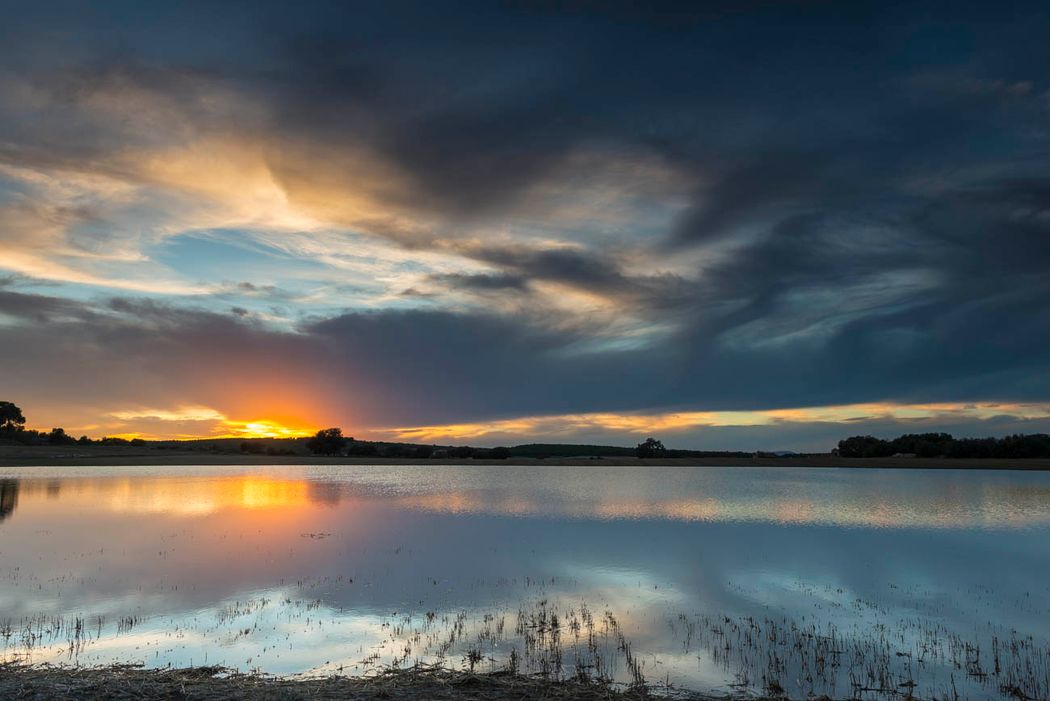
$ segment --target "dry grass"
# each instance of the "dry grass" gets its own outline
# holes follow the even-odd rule
[[[149,669],[128,665],[77,668],[7,663],[0,665],[0,698],[45,700],[100,699],[111,700],[170,699],[211,701],[221,699],[243,699],[279,701],[307,700],[316,701],[341,700],[472,701],[542,699],[553,701],[637,701],[666,698],[711,701],[714,697],[675,693],[656,695],[641,687],[621,689],[601,681],[582,679],[559,681],[504,672],[476,674],[431,667],[386,670],[365,678],[339,677],[287,679],[255,674],[242,674],[219,667],[202,667],[179,669]]]

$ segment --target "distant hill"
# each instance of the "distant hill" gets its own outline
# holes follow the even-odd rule
[[[426,459],[505,459],[509,458],[540,459],[635,458],[636,447],[587,444],[536,443],[490,448],[463,445],[445,445],[358,440],[347,437],[337,439],[337,444],[329,455],[352,457],[372,457]],[[216,454],[246,454],[280,456],[311,456],[317,447],[311,438],[206,438],[171,440],[126,439],[117,437],[105,437],[100,439],[74,438],[58,428],[48,433],[33,430],[19,429],[0,432],[0,444],[18,445],[140,447],[163,451],[186,451]],[[751,452],[666,449],[660,447],[660,454],[647,457],[676,458],[750,458]]]
[[[513,446],[509,449],[512,457],[542,458],[559,457],[624,456],[634,457],[635,449],[631,447],[579,444],[556,444],[534,443]]]
[[[535,443],[495,449],[466,446],[441,445],[354,440],[350,445],[354,448],[350,453],[362,456],[373,455],[391,457],[507,457],[536,459],[606,457],[635,457],[635,447],[586,444]],[[241,439],[235,438],[147,441],[150,446],[160,449],[183,449],[216,452],[240,452],[243,446],[253,452],[289,455],[310,455],[306,438],[285,439],[274,438]],[[727,451],[704,451],[668,449],[662,458],[751,457],[751,452]]]
[[[635,447],[631,447],[579,444],[542,444],[538,443],[513,446],[509,449],[512,457],[545,458],[604,457],[634,457],[636,453]],[[672,458],[686,458],[751,457],[752,453],[737,451],[710,451],[667,449],[661,457]]]

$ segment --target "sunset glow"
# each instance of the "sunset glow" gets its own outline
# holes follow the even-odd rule
[[[226,510],[280,509],[293,511],[309,503],[309,484],[301,480],[282,479],[260,475],[197,480],[180,478],[160,478],[149,482],[133,479],[82,480],[63,484],[63,500],[68,504],[103,504],[107,510],[117,513],[152,513],[183,517],[200,516]],[[47,483],[26,483],[23,497],[32,500],[39,499],[43,505],[48,501]]]
[[[909,405],[886,403],[872,403],[835,406],[757,411],[701,412],[686,412],[662,414],[618,414],[602,413],[533,417],[481,423],[383,429],[378,430],[379,435],[407,441],[448,441],[485,439],[491,437],[525,439],[544,436],[557,437],[578,435],[582,432],[607,432],[611,435],[642,436],[657,434],[673,434],[692,429],[707,427],[747,427],[818,423],[846,424],[882,420],[912,424],[917,430],[929,423],[966,420],[986,421],[998,417],[1014,417],[1024,420],[1050,420],[1050,404],[1025,404],[1011,403],[963,404],[942,403]]]
[[[226,432],[216,437],[253,438],[291,438],[307,436],[316,432],[316,428],[307,427],[291,428],[280,424],[274,421],[260,420],[245,422],[238,422],[226,420],[223,425]]]

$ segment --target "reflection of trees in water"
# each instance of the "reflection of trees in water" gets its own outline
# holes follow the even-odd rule
[[[17,505],[18,492],[19,488],[19,480],[5,479],[0,481],[0,522],[9,517],[14,511]]]
[[[343,485],[336,482],[309,482],[309,499],[314,502],[326,504],[330,506],[338,505],[342,499],[344,493],[344,489]]]

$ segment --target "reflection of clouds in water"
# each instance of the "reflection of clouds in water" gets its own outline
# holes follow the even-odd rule
[[[344,488],[351,493],[380,493],[408,508],[457,513],[480,513],[581,518],[667,519],[693,521],[763,521],[792,524],[830,524],[867,527],[980,527],[1019,528],[1050,523],[1050,480],[1039,474],[889,470],[762,468],[724,468],[488,467],[455,467],[407,466],[394,468],[354,467]],[[342,471],[323,467],[310,472],[314,479],[342,479]]]
[[[281,468],[193,468],[176,477],[170,468],[94,469],[84,478],[61,479],[45,468],[18,482],[18,515],[2,524],[0,610],[8,617],[103,615],[111,628],[124,615],[144,619],[130,631],[103,637],[86,648],[100,661],[139,651],[147,663],[207,661],[286,672],[333,668],[378,652],[386,663],[403,655],[428,610],[436,613],[434,645],[447,623],[464,615],[465,633],[448,652],[450,661],[485,630],[485,614],[515,618],[519,609],[545,599],[565,613],[585,601],[597,615],[612,611],[648,674],[707,686],[726,669],[683,649],[667,623],[680,614],[693,621],[698,615],[799,618],[862,633],[873,626],[918,617],[961,635],[1012,628],[1041,640],[1050,639],[1050,560],[1048,476],[1036,474],[755,469],[312,466]],[[215,617],[231,603],[267,600],[267,606],[220,624]],[[510,635],[489,651],[490,656],[509,654]],[[413,642],[409,656],[432,654]]]
[[[92,664],[116,661],[140,661],[152,666],[204,664],[216,664],[246,670],[257,668],[280,674],[300,673],[322,668],[329,661],[363,670],[359,662],[375,651],[386,651],[386,661],[392,658],[390,637],[380,615],[340,611],[313,601],[302,600],[295,589],[284,588],[260,592],[244,592],[248,596],[217,603],[213,608],[197,609],[170,615],[148,617],[128,624],[115,615],[103,616],[104,626],[96,628],[97,616],[87,619],[84,641],[71,649],[69,632],[62,629],[33,648],[16,650],[32,662]],[[76,621],[66,621],[64,628],[69,628]]]
[[[199,469],[186,468],[190,474],[174,476],[170,472],[184,468],[151,468],[148,481],[132,473],[121,477],[60,480],[61,488],[85,501],[105,500],[112,510],[198,515],[225,509],[293,507],[309,501],[335,505],[348,500],[384,500],[405,509],[450,513],[614,519],[663,519],[685,521],[747,521],[887,528],[1025,528],[1050,524],[1050,479],[1039,473],[973,471],[761,468],[665,468],[492,466],[344,466],[220,468],[227,474],[219,478]],[[45,488],[53,498],[57,492],[56,480],[21,479],[22,492],[36,496]]]

